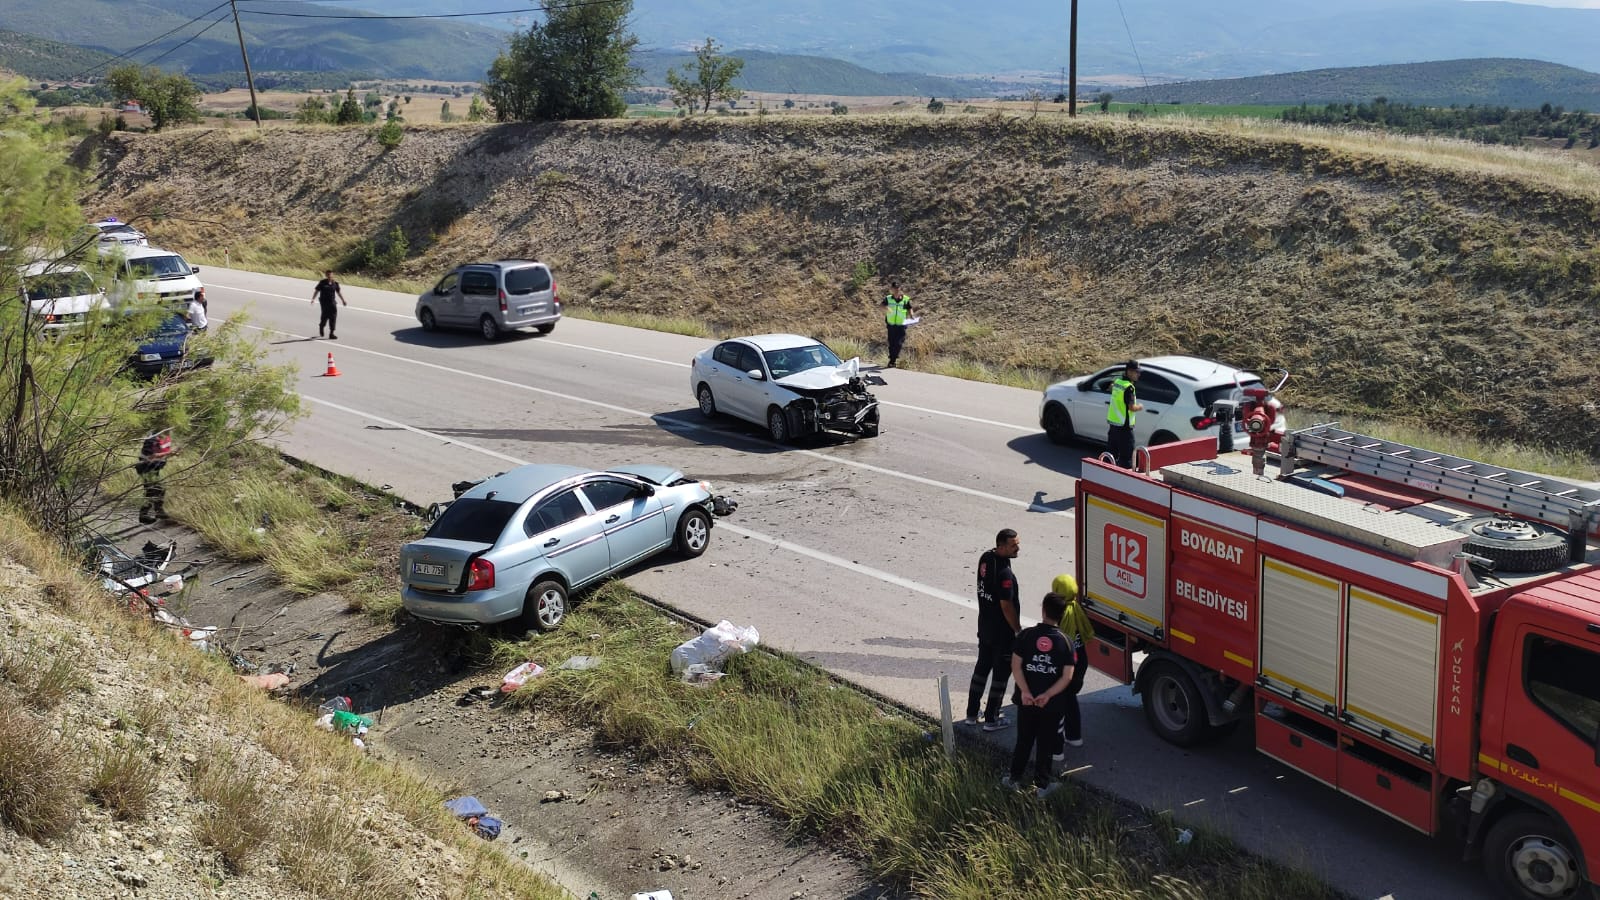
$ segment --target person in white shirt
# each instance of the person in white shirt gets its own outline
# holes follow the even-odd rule
[[[206,313],[205,304],[197,298],[192,298],[187,308],[187,317],[191,330],[198,332],[203,332],[207,330],[208,324]]]

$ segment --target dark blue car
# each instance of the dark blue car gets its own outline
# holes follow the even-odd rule
[[[194,355],[189,352],[188,342],[191,332],[187,322],[181,315],[174,314],[161,323],[157,329],[142,341],[130,359],[128,368],[139,375],[147,377],[158,377],[164,374],[182,372],[211,365],[213,361],[210,356]]]

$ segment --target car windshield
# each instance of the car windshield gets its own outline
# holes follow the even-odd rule
[[[185,277],[190,274],[190,267],[180,256],[173,254],[138,258],[127,261],[129,269],[137,279],[164,279]]]
[[[833,367],[841,365],[841,360],[827,347],[819,343],[807,346],[762,352],[773,379],[778,380],[812,369],[822,367]]]
[[[449,505],[428,531],[425,537],[494,545],[509,521],[519,508],[519,504],[506,501],[479,499],[460,499]]]
[[[102,233],[108,235],[120,235],[124,234],[137,235],[141,234],[137,230],[126,224],[119,223],[117,224],[101,224],[99,227]]]
[[[25,291],[30,302],[38,302],[94,294],[95,290],[93,283],[87,274],[81,271],[49,273],[25,279]]]

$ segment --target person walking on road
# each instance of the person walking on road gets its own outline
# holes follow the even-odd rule
[[[1079,666],[1070,642],[1058,626],[1067,603],[1060,594],[1052,592],[1045,595],[1041,604],[1041,623],[1020,632],[1016,637],[1011,662],[1012,675],[1022,691],[1018,709],[1018,731],[1009,774],[1002,779],[1002,786],[1018,790],[1022,784],[1030,752],[1035,756],[1036,797],[1045,798],[1056,790],[1058,783],[1051,780],[1051,760],[1058,720],[1062,713],[1065,692]]]
[[[1137,402],[1136,383],[1141,372],[1138,361],[1130,360],[1125,364],[1123,374],[1114,381],[1111,387],[1111,396],[1107,416],[1108,426],[1108,446],[1118,466],[1131,469],[1133,465],[1134,444],[1133,429],[1136,413],[1144,408]]]
[[[1008,528],[997,532],[994,549],[984,552],[979,560],[977,578],[978,620],[978,657],[970,683],[966,725],[979,725],[980,704],[987,685],[987,703],[983,710],[982,727],[984,731],[998,731],[1012,724],[1002,712],[1005,690],[1011,670],[1011,656],[1016,634],[1020,629],[1017,583],[1009,562],[1021,551],[1017,532]]]
[[[891,281],[889,291],[881,305],[886,309],[886,317],[888,352],[888,367],[895,368],[905,339],[908,321],[912,311],[911,299],[908,294],[901,293],[897,281]]]
[[[335,280],[331,270],[325,270],[323,279],[315,284],[312,302],[321,304],[321,318],[319,322],[319,337],[322,337],[325,328],[329,339],[337,340],[336,330],[337,310],[338,302],[348,306],[348,302],[343,297],[339,282]]]
[[[1083,686],[1087,668],[1085,648],[1093,635],[1093,626],[1078,600],[1078,584],[1071,574],[1061,574],[1052,581],[1052,592],[1064,597],[1065,608],[1058,625],[1072,646],[1077,663],[1072,677],[1062,695],[1063,705],[1055,757],[1058,762],[1065,757],[1065,747],[1079,747],[1083,746],[1081,713],[1078,696]]]

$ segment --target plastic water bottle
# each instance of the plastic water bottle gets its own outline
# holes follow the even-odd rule
[[[353,703],[350,697],[340,696],[328,699],[318,707],[318,712],[323,714],[343,712],[351,712],[353,709]]]

